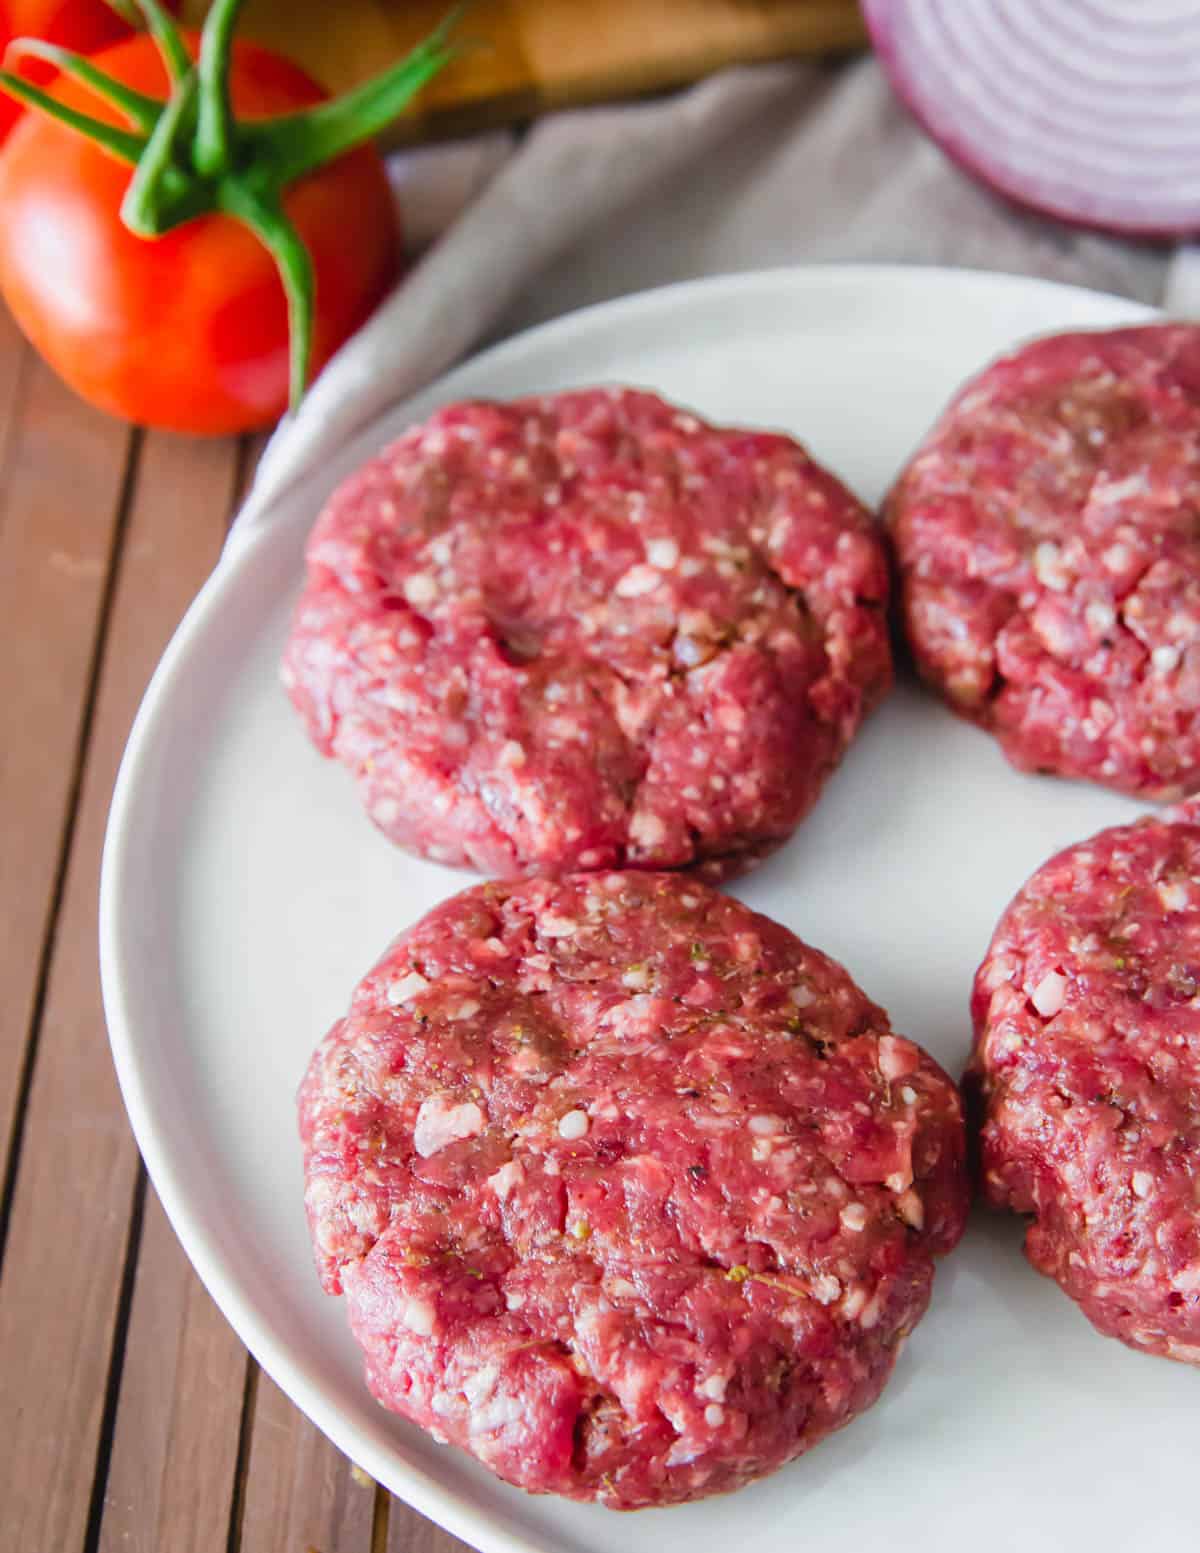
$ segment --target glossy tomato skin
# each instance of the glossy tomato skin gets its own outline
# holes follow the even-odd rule
[[[119,208],[133,171],[78,133],[32,112],[19,123],[0,153],[0,288],[20,326],[43,357],[85,399],[114,414],[142,425],[216,436],[269,425],[287,406],[288,339],[286,300],[273,260],[250,231],[224,216],[203,216],[153,241],[136,237],[121,224]],[[290,188],[285,205],[313,257],[316,281],[313,375],[374,308],[398,275],[399,243],[393,201],[380,156],[370,147],[349,154]],[[302,71],[266,49],[236,42],[230,81],[235,110],[244,119],[295,111],[327,95]],[[100,66],[141,91],[166,96],[167,76],[152,41],[139,35],[95,56]],[[56,85],[54,95],[97,114],[96,98],[71,82]]]
[[[130,27],[105,0],[0,0],[0,56],[14,38],[36,38],[85,54],[95,53],[129,34]],[[21,115],[22,110],[12,98],[0,93],[0,142]],[[33,60],[21,63],[21,74],[40,85],[54,78],[53,68]]]

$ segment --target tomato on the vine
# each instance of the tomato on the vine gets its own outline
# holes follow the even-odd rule
[[[202,39],[180,34],[161,10],[139,2],[161,25],[158,38],[143,33],[85,60],[62,61],[63,75],[16,127],[0,152],[0,289],[24,332],[53,368],[91,403],[139,424],[206,434],[238,432],[268,424],[296,402],[308,378],[366,318],[397,277],[400,259],[395,207],[381,157],[364,139],[449,57],[440,33],[381,79],[364,109],[363,89],[333,103],[302,70],[269,50],[229,38],[238,0],[216,0]],[[50,115],[66,109],[77,116],[68,124]],[[0,81],[10,90],[22,84],[7,74]]]

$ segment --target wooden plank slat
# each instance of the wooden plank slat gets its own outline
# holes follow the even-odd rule
[[[4,487],[0,492],[0,613],[7,648],[0,660],[0,701],[13,734],[0,745],[0,811],[11,819],[0,828],[0,899],[8,905],[0,945],[0,983],[6,991],[0,1010],[0,1160],[9,1154],[26,1065],[27,1042],[40,989],[44,946],[60,874],[62,845],[77,778],[77,747],[84,720],[130,443],[128,429],[85,407],[40,363],[22,366],[23,349],[10,322],[0,343],[0,376],[24,376],[20,403],[11,409],[13,438]]]
[[[392,1497],[389,1502],[386,1553],[470,1553],[468,1546],[427,1520],[401,1501]]]
[[[238,1547],[239,1553],[372,1553],[375,1485],[346,1459],[290,1402],[265,1374],[259,1374]]]
[[[120,1362],[119,1312],[127,1259],[128,1222],[140,1170],[119,1097],[104,1032],[96,952],[96,907],[101,849],[109,800],[123,744],[142,690],[167,637],[218,553],[233,482],[228,446],[147,437],[116,583],[47,989],[17,1175],[5,1262],[0,1277],[0,1385],[11,1402],[0,1466],[0,1501],[4,1549],[82,1551],[89,1527],[114,1349]],[[61,408],[56,447],[61,469],[69,469],[90,423]],[[65,523],[63,489],[43,471],[39,488],[45,521],[52,534]],[[67,577],[76,577],[78,551],[71,551]],[[79,522],[68,531],[79,546]]]
[[[25,386],[32,358],[29,349],[25,344],[15,323],[5,307],[0,306],[0,482],[5,478],[8,458],[12,450],[12,436],[18,403]]]
[[[152,1190],[148,1197],[120,1384],[119,1399],[98,1544],[99,1553],[206,1553],[225,1548],[232,1508],[243,1397],[249,1357],[191,1269]]]
[[[247,1377],[253,1363],[192,1270],[151,1187],[139,1251],[97,1553],[205,1553],[225,1547],[234,1504],[240,1430]],[[188,487],[193,504],[204,509],[204,526],[212,540],[217,516],[237,477],[250,475],[261,438],[211,449],[149,439],[138,485],[138,506],[157,500],[171,504],[176,486]],[[199,475],[203,490],[191,489]]]
[[[862,47],[867,37],[856,0],[675,0],[655,6],[643,0],[607,0],[601,5],[572,0],[475,0],[458,32],[479,42],[427,87],[418,104],[388,135],[394,142],[469,131],[554,109],[676,87],[727,64]],[[339,0],[336,26],[330,26],[328,0],[248,0],[242,25],[247,33],[292,56],[332,91],[353,86],[401,55],[438,23],[448,10],[446,0]],[[207,0],[185,0],[185,16],[201,19]]]

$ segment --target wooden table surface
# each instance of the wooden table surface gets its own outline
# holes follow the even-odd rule
[[[236,441],[203,442],[131,430],[85,407],[30,353],[0,306],[0,697],[9,730],[0,747],[0,986],[0,1118],[4,1170],[0,1193],[0,1553],[449,1553],[462,1547],[354,1470],[257,1368],[192,1273],[147,1180],[120,1101],[105,1031],[97,966],[97,892],[107,810],[121,752],[144,687],[177,621],[213,565],[256,447]]]

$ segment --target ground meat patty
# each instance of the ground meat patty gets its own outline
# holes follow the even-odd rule
[[[982,1161],[986,1194],[993,1203],[1035,1216],[1026,1238],[1026,1254],[1037,1269],[1056,1279],[1101,1331],[1148,1351],[1200,1364],[1200,804],[1195,800],[1166,817],[1111,829],[1054,857],[1031,878],[1002,917],[974,987],[976,1043],[970,1079],[983,1100]]]
[[[1200,787],[1200,326],[1165,325],[1045,338],[992,365],[962,392],[900,479],[890,500],[890,521],[902,574],[904,618],[918,665],[956,708],[994,732],[1014,765],[1085,778],[1147,797],[1175,797]]]
[[[318,747],[352,769],[371,817],[392,840],[436,860],[505,876],[622,864],[651,867],[706,864],[726,874],[785,838],[814,801],[866,711],[891,681],[885,625],[886,561],[872,520],[846,489],[785,436],[715,429],[643,392],[596,389],[507,404],[459,403],[412,430],[336,492],[308,543],[309,576],[285,659],[285,682]]]
[[[441,905],[387,950],[315,1055],[299,1096],[309,1215],[323,1286],[344,1294],[374,1395],[386,1406],[469,1451],[510,1483],[625,1508],[672,1503],[734,1488],[792,1459],[874,1401],[929,1297],[934,1257],[956,1243],[965,1217],[964,1133],[957,1089],[919,1047],[899,1036],[839,966],[763,916],[685,876],[633,871],[474,887]]]

